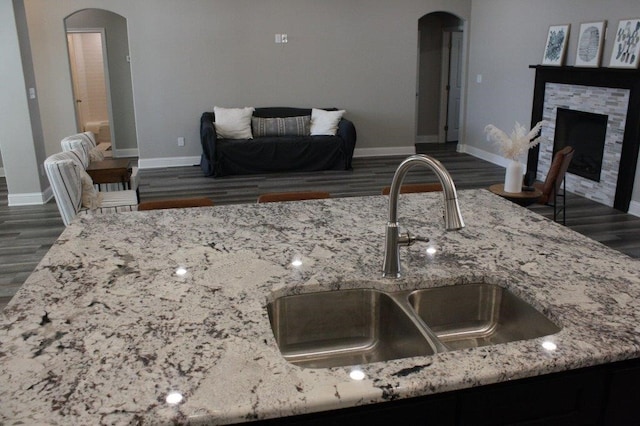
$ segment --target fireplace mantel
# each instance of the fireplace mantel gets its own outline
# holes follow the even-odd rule
[[[553,83],[601,87],[629,89],[630,95],[623,141],[614,207],[619,210],[628,211],[635,177],[638,157],[640,150],[640,70],[636,69],[596,68],[588,68],[568,66],[557,67],[551,66],[532,65],[528,67],[536,70],[531,122],[532,126],[542,119],[545,97],[545,83]],[[537,173],[539,152],[538,146],[529,151],[527,172]]]

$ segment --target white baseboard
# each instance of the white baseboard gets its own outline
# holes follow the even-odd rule
[[[415,145],[410,145],[412,146],[396,147],[365,148],[356,148],[354,151],[354,157],[379,157],[386,156],[407,155],[411,155],[415,154]]]
[[[199,165],[200,163],[200,156],[194,156],[192,157],[174,157],[162,158],[140,159],[138,161],[139,168],[142,169],[163,168],[168,167],[177,167]]]
[[[510,160],[503,157],[468,145],[459,143],[457,146],[457,152],[469,154],[473,156],[489,162],[493,164],[501,166],[506,168]]]
[[[176,167],[198,165],[200,164],[200,157],[194,157],[174,157],[162,158],[138,159],[139,169],[145,169],[171,167]],[[384,156],[407,155],[415,154],[415,145],[399,147],[363,148],[356,148],[354,151],[354,157],[377,157]]]
[[[140,169],[146,169],[170,167],[177,167],[199,165],[200,163],[200,156],[194,156],[192,157],[173,157],[161,158],[139,159],[138,164]],[[363,148],[356,148],[354,151],[354,157],[375,157],[386,156],[407,155],[411,155],[415,154],[415,145],[399,147]]]
[[[417,135],[416,138],[416,143],[437,143],[439,142],[439,138],[437,134],[435,135]]]
[[[41,205],[45,204],[53,197],[53,193],[51,187],[47,187],[43,193],[38,193],[8,194],[8,206],[12,207],[17,206]]]
[[[117,149],[113,151],[114,158],[115,157],[138,157],[139,155],[139,150],[137,149]]]
[[[632,201],[631,200],[629,207],[628,213],[635,216],[640,217],[640,202]]]

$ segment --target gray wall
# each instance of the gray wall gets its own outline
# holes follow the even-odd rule
[[[640,17],[640,3],[636,0],[538,0],[472,0],[472,16],[470,27],[465,144],[461,149],[492,161],[500,163],[498,150],[486,140],[483,129],[487,124],[493,124],[505,130],[511,130],[516,121],[526,125],[530,124],[535,72],[527,66],[541,63],[549,25],[571,23],[570,37],[566,65],[574,65],[580,23],[598,20],[608,20],[608,28],[602,64],[608,66],[613,46],[613,37],[620,19]],[[634,202],[640,202],[640,173],[637,173],[633,197]],[[477,83],[477,75],[482,75],[482,83]]]
[[[70,14],[86,7],[107,9],[124,16],[128,22],[139,152],[141,159],[195,157],[200,155],[198,128],[200,114],[214,106],[336,106],[347,109],[347,116],[356,123],[359,138],[357,148],[384,148],[412,147],[415,139],[415,104],[418,19],[429,12],[445,10],[468,20],[471,0],[401,0],[393,2],[378,0],[361,1],[327,0],[135,0],[63,0],[52,2],[45,0],[26,0],[37,77],[41,90],[41,108],[48,153],[59,150],[59,139],[75,130],[70,80],[62,20]],[[287,33],[290,41],[285,45],[275,45],[275,33]],[[177,147],[178,136],[186,137],[186,147]]]
[[[37,99],[27,100],[27,88],[36,88],[36,80],[33,68],[25,11],[21,1],[7,1],[0,2],[0,81],[0,146],[9,193],[9,205],[38,203],[42,201],[42,193],[47,184],[46,178],[39,167],[44,161],[45,155],[38,103]]]
[[[117,150],[130,149],[137,150],[137,142],[132,84],[130,66],[126,58],[129,53],[129,46],[127,26],[127,22],[125,18],[111,12],[97,9],[87,9],[73,14],[65,20],[67,29],[105,28],[108,63],[108,71],[110,86],[110,97],[113,111],[112,130],[114,134],[114,146]]]
[[[72,90],[65,43],[63,18],[83,8],[106,8],[128,19],[134,98],[141,159],[190,159],[199,156],[198,121],[201,112],[213,107],[253,105],[331,106],[345,107],[359,130],[358,148],[398,150],[413,144],[416,130],[415,105],[418,18],[434,11],[448,11],[467,21],[468,63],[461,149],[499,163],[498,151],[487,143],[482,128],[490,123],[509,130],[515,121],[530,122],[534,72],[527,66],[540,63],[549,24],[572,23],[572,29],[568,52],[568,65],[574,62],[579,22],[608,19],[610,36],[620,19],[640,16],[639,0],[453,0],[400,0],[392,3],[380,0],[187,0],[58,0],[25,0],[44,137],[47,153],[58,152],[60,139],[75,130]],[[274,33],[288,33],[290,42],[284,46],[274,44]],[[613,43],[611,37],[606,41],[603,64],[608,64]],[[187,137],[187,145],[180,149],[175,140],[180,136]],[[633,201],[640,202],[640,185],[636,185]],[[475,81],[482,74],[482,83]]]

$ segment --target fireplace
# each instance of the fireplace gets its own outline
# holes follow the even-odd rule
[[[553,154],[567,146],[572,146],[575,151],[567,172],[577,175],[596,182],[600,182],[602,164],[605,145],[605,138],[607,129],[608,115],[588,112],[558,107],[556,116]]]
[[[636,69],[562,67],[540,66],[529,66],[536,70],[532,116],[532,125],[543,119],[549,121],[550,125],[543,128],[543,138],[554,143],[542,143],[529,151],[527,171],[544,181],[554,153],[562,148],[561,144],[569,144],[576,149],[572,166],[566,175],[565,185],[568,191],[623,211],[629,211],[640,147],[640,70]],[[604,132],[604,142],[602,147],[602,132]],[[557,134],[559,141],[553,142]],[[576,162],[576,156],[582,159]]]

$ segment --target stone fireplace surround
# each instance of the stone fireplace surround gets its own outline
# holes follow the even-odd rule
[[[550,142],[540,145],[538,161],[537,180],[544,180],[550,167],[553,155],[555,126],[558,107],[604,115],[608,116],[601,173],[599,182],[595,181],[567,172],[565,184],[568,191],[611,207],[614,205],[625,125],[629,99],[629,90],[617,88],[603,88],[592,86],[583,86],[570,84],[546,83],[543,119],[549,121],[550,125],[544,128],[542,136]]]
[[[556,111],[560,107],[608,115],[608,121],[602,170],[600,182],[596,182],[571,174],[567,174],[566,187],[569,191],[623,211],[628,211],[632,193],[640,145],[640,71],[604,68],[553,67],[545,66],[530,66],[536,70],[531,126],[543,119],[553,123],[545,129],[543,135],[549,142],[530,150],[527,171],[535,173],[538,180],[544,180],[550,164],[552,156]]]

